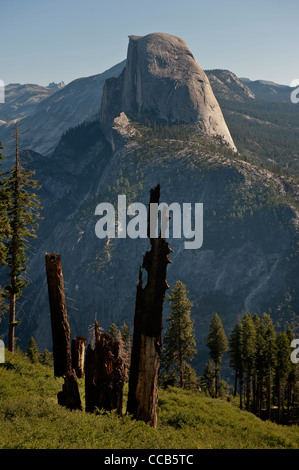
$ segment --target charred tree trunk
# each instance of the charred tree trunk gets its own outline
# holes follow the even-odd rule
[[[64,282],[62,272],[61,256],[54,253],[46,254],[46,268],[51,319],[53,347],[54,371],[55,377],[64,377],[64,383],[62,391],[57,394],[59,404],[71,409],[81,409],[81,403],[76,373],[72,368],[72,364],[70,342],[70,328],[67,315],[64,288]]]
[[[77,336],[76,338],[72,339],[71,350],[72,363],[72,367],[75,371],[78,378],[83,378],[84,376],[84,367],[85,351],[86,339],[85,337]]]
[[[82,409],[80,396],[76,374],[74,370],[69,370],[64,376],[64,384],[61,391],[57,394],[58,401],[58,405],[59,404],[68,408],[71,410]]]
[[[119,414],[122,415],[123,388],[125,377],[124,363],[120,353],[120,347],[119,342],[114,340],[108,333],[100,333],[96,327],[95,347],[88,345],[86,353],[85,368],[85,394],[86,412],[95,412],[96,408],[108,411],[116,409]]]
[[[139,281],[137,287],[135,310],[133,343],[131,357],[127,411],[136,419],[145,421],[153,427],[157,427],[158,411],[158,378],[162,340],[161,336],[162,330],[162,317],[165,292],[169,287],[166,280],[167,266],[170,262],[169,255],[172,251],[164,238],[150,238],[150,221],[151,207],[149,204],[148,221],[148,235],[152,248],[144,255],[142,267],[148,272],[148,278],[146,286],[142,288],[142,269],[139,270]],[[159,203],[160,193],[160,185],[150,190],[150,203]]]
[[[67,372],[71,370],[70,330],[67,314],[64,289],[64,283],[62,269],[61,256],[52,252],[51,254],[46,254],[46,268],[48,287],[52,332],[54,367],[54,376],[59,377],[64,376]]]

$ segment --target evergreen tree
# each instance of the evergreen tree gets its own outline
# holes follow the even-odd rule
[[[253,395],[252,410],[255,414],[259,409],[259,370],[258,368],[260,360],[260,353],[259,342],[260,338],[259,334],[260,328],[260,320],[256,312],[252,317],[254,325],[255,331],[255,353],[253,365],[253,376],[252,389]]]
[[[271,417],[272,395],[272,377],[274,368],[276,361],[276,335],[272,320],[269,314],[263,313],[261,317],[261,331],[263,338],[263,349],[262,353],[264,358],[264,371],[267,384],[267,411],[268,419],[272,418]]]
[[[112,323],[109,328],[108,334],[116,341],[119,341],[119,330],[116,324],[114,323]]]
[[[241,353],[242,357],[243,367],[245,371],[246,379],[246,408],[249,412],[250,406],[250,394],[251,390],[250,386],[253,373],[255,358],[256,334],[255,326],[254,322],[252,318],[249,314],[245,314],[241,321]]]
[[[295,364],[290,361],[290,366],[288,375],[287,380],[287,406],[288,412],[290,411],[290,407],[293,403],[294,401],[295,389],[297,381],[299,382],[298,369]],[[295,337],[295,335],[293,331],[289,325],[286,330],[286,333],[288,337],[290,354],[291,354],[291,346],[290,348],[291,343]]]
[[[29,341],[29,342],[27,350],[27,355],[32,363],[36,363],[39,362],[39,352],[34,337],[31,337]]]
[[[120,330],[119,334],[121,338],[121,340],[123,344],[122,348],[123,358],[125,366],[125,375],[127,381],[129,377],[129,372],[131,360],[131,334],[129,328],[124,321],[123,324]]]
[[[233,395],[236,396],[237,390],[237,383],[239,379],[240,397],[242,394],[243,372],[243,366],[241,348],[241,327],[239,323],[237,323],[234,328],[229,338],[229,344],[230,366],[235,370],[235,382]]]
[[[43,349],[45,350],[39,355],[39,362],[44,365],[49,366],[53,366],[53,353],[47,350],[48,349]]]
[[[198,378],[195,369],[187,362],[185,362],[184,365],[183,376],[183,380],[184,388],[186,389],[193,390],[197,389],[198,385]]]
[[[266,383],[266,371],[267,367],[265,357],[265,353],[266,341],[264,335],[264,329],[260,318],[256,314],[252,317],[255,325],[255,351],[254,372],[256,383],[254,389],[254,407],[253,411],[260,417],[264,399],[264,391]]]
[[[4,187],[3,177],[4,173],[0,172],[0,264],[4,265],[6,263],[7,249],[5,245],[4,240],[9,237],[10,233],[10,227],[8,218],[7,213],[9,200],[9,196],[7,192]],[[0,320],[1,322],[1,317],[7,310],[7,305],[5,301],[4,293],[2,288],[0,285]],[[4,157],[0,151],[0,164]],[[0,150],[3,149],[1,142],[0,143]]]
[[[170,304],[171,312],[167,319],[169,325],[164,337],[164,346],[162,354],[162,360],[161,364],[167,376],[179,377],[179,386],[184,388],[187,370],[190,378],[190,367],[187,362],[192,360],[196,350],[196,343],[193,331],[193,322],[190,318],[192,303],[188,298],[188,292],[185,285],[178,279],[168,298]]]
[[[4,186],[3,175],[4,177],[5,173],[0,172],[0,264],[6,264],[7,249],[3,240],[10,236],[10,226],[7,214],[8,208],[9,199],[9,195]],[[0,164],[4,157],[0,151]],[[4,149],[3,148],[1,142],[0,143],[0,150]]]
[[[281,409],[283,405],[284,397],[284,391],[286,383],[287,378],[290,371],[290,367],[291,363],[290,358],[290,347],[289,340],[288,336],[286,332],[281,332],[277,334],[276,341],[277,354],[276,365],[276,375],[275,373],[277,390],[278,404],[278,423],[282,422],[281,421]]]
[[[213,362],[209,360],[206,365],[203,374],[200,379],[199,383],[201,388],[204,392],[209,394],[210,396],[214,396],[215,394],[215,372]]]
[[[131,334],[129,328],[125,322],[124,321],[121,327],[121,333],[122,339],[127,348],[130,349],[131,345]]]
[[[25,170],[22,166],[20,161],[18,140],[19,136],[18,128],[16,125],[15,136],[16,145],[15,150],[15,162],[11,169],[10,174],[4,180],[4,186],[5,190],[9,196],[8,215],[11,233],[6,245],[7,249],[7,256],[6,261],[10,271],[10,284],[5,287],[10,306],[9,324],[8,347],[9,351],[15,352],[15,326],[20,322],[16,322],[16,299],[21,296],[23,288],[27,286],[28,282],[24,279],[23,275],[27,268],[27,262],[26,251],[29,238],[36,238],[36,234],[35,230],[38,226],[40,203],[34,190],[39,188],[37,181],[31,179],[34,172]]]
[[[221,369],[222,357],[224,353],[228,350],[228,343],[226,335],[220,318],[216,312],[211,321],[208,335],[207,340],[207,346],[210,350],[210,356],[214,364],[215,388],[215,397],[218,398],[218,387],[219,373]]]

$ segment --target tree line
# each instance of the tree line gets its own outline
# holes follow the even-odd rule
[[[259,416],[271,419],[273,407],[277,407],[277,421],[281,422],[283,409],[286,404],[288,413],[295,403],[296,383],[298,383],[298,366],[291,361],[291,343],[295,336],[293,330],[288,326],[285,331],[276,331],[270,315],[263,313],[259,318],[257,314],[245,314],[240,322],[236,324],[230,336],[229,344],[230,364],[235,372],[235,383],[234,394],[237,394],[237,384],[239,384],[240,408],[244,407],[242,400],[244,387],[245,406],[247,410],[252,412]]]
[[[232,395],[239,395],[240,410],[244,408],[260,417],[270,419],[275,418],[278,422],[282,422],[282,413],[289,415],[291,410],[296,406],[298,395],[298,366],[291,361],[291,344],[296,335],[289,325],[285,331],[276,331],[270,315],[264,312],[260,317],[256,314],[244,314],[227,338],[220,316],[216,312],[210,323],[206,344],[209,350],[210,358],[205,367],[202,376],[198,377],[195,371],[190,364],[197,351],[193,323],[190,316],[192,303],[188,298],[188,292],[186,287],[181,281],[177,281],[168,298],[170,302],[171,312],[167,319],[168,328],[164,334],[160,373],[160,385],[165,386],[169,385],[201,390],[215,398],[227,393],[229,386],[220,376],[224,353],[228,353],[230,366],[234,371],[234,385]]]

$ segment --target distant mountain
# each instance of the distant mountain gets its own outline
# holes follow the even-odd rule
[[[25,84],[13,83],[5,86],[5,103],[0,103],[0,121],[2,121],[2,125],[7,124],[11,121],[14,121],[22,119],[28,116],[34,112],[39,103],[54,93],[55,89],[32,84]]]
[[[213,91],[217,95],[217,99],[221,96],[222,100],[230,100],[243,102],[248,99],[253,100],[255,99],[255,95],[235,74],[230,71],[221,69],[214,69],[212,70],[205,70],[211,84]]]
[[[62,81],[61,81],[58,83],[53,82],[49,83],[48,88],[51,88],[57,90],[65,87],[65,83]]]
[[[290,98],[293,88],[289,86],[277,84],[271,81],[261,80],[257,80],[253,81],[248,78],[240,77],[240,81],[246,84],[246,85],[254,94],[256,96],[261,99],[265,100],[274,101],[281,101],[290,102]]]
[[[46,155],[51,154],[54,150],[64,132],[73,127],[87,120],[92,118],[99,113],[101,102],[103,86],[107,78],[118,76],[124,68],[125,62],[116,65],[103,73],[89,77],[76,79],[67,85],[57,90],[56,87],[41,87],[41,91],[43,98],[34,97],[35,105],[29,113],[22,115],[17,109],[13,119],[18,119],[20,133],[22,137],[22,147]],[[13,127],[15,120],[8,122],[0,127],[2,144],[6,148],[11,148],[12,143]],[[0,120],[7,120],[2,118],[2,105],[0,105]],[[48,94],[45,99],[44,93]]]

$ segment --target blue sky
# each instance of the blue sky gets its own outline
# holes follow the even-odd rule
[[[182,37],[203,69],[222,68],[228,69],[240,76],[248,77],[252,79],[263,79],[289,85],[293,79],[299,78],[298,39],[299,2],[295,0],[180,0],[107,0],[0,0],[0,27],[1,34],[0,77],[6,84],[14,82],[46,85],[50,82],[63,80],[66,84],[77,78],[100,73],[124,59],[126,55],[129,34],[144,35],[154,32],[164,32]]]

